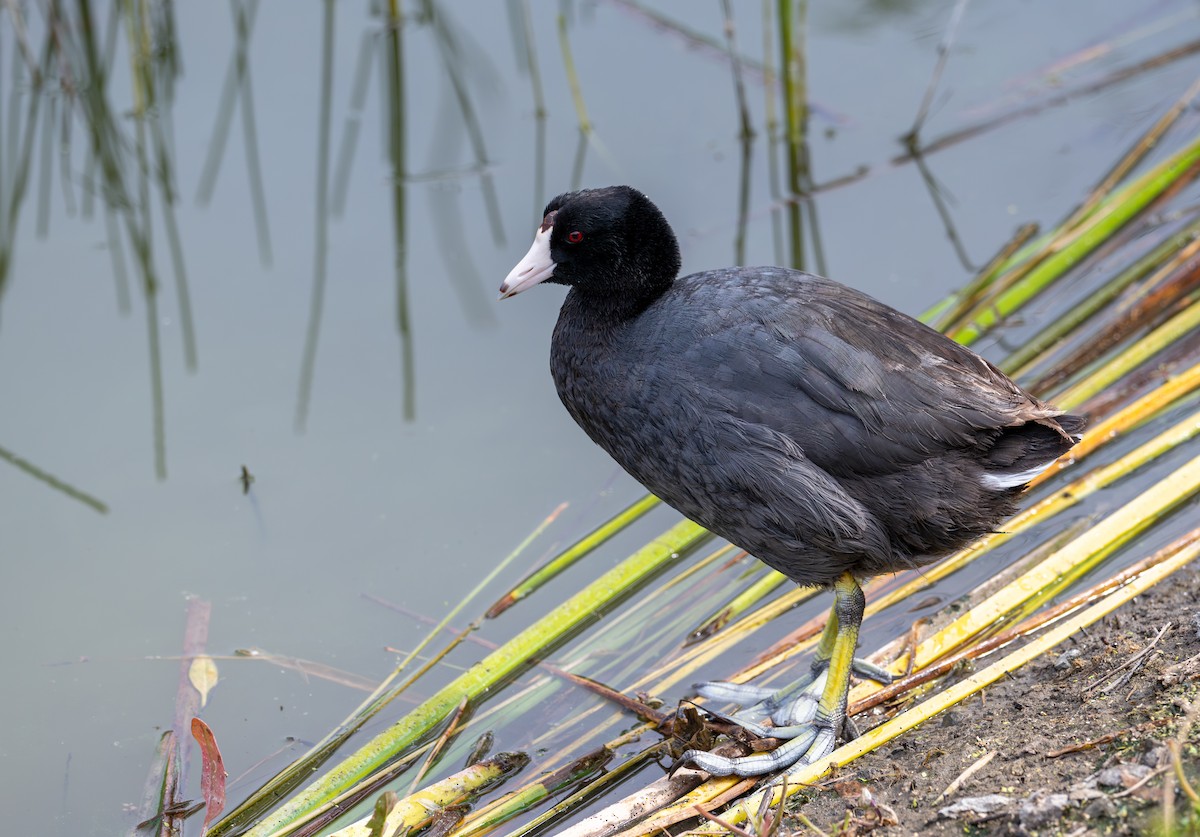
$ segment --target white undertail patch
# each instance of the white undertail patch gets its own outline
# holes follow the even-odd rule
[[[1013,473],[995,472],[984,473],[980,480],[985,488],[996,490],[1004,490],[1019,487],[1029,482],[1053,464],[1053,461],[1045,463],[1023,471]]]

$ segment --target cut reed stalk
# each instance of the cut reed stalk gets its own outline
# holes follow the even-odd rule
[[[308,820],[346,788],[351,787],[400,757],[412,746],[427,738],[464,697],[475,700],[504,682],[609,607],[614,606],[637,587],[709,536],[694,524],[685,520],[602,576],[480,662],[369,742],[249,830],[251,837],[286,834]]]
[[[944,331],[959,320],[987,294],[991,286],[1012,261],[1015,255],[1038,234],[1038,224],[1030,223],[1019,227],[1013,236],[964,288],[950,294],[937,304],[924,312],[919,318],[939,330]]]
[[[1059,233],[1032,259],[1037,264],[1015,283],[1001,292],[982,301],[964,316],[964,323],[950,329],[947,335],[969,346],[990,329],[1041,293],[1060,276],[1105,242],[1149,205],[1153,200],[1186,176],[1195,176],[1195,164],[1200,161],[1200,139],[1197,139],[1133,181],[1112,194],[1078,227]]]
[[[579,781],[601,769],[613,755],[606,747],[592,755],[592,762],[577,761],[521,789],[503,797],[494,804],[468,817],[454,833],[454,837],[475,837],[490,832],[503,823],[529,810],[554,793]],[[537,832],[544,826],[569,813],[614,785],[625,780],[645,766],[655,751],[649,748],[609,770],[605,771],[564,799],[510,834],[509,837],[519,837]]]
[[[874,684],[862,683],[852,689],[848,714],[853,715],[908,693],[915,688],[948,673],[962,662],[978,658],[1035,632],[1041,628],[1098,599],[1134,579],[1150,568],[1171,559],[1181,551],[1200,545],[1200,529],[1194,529],[1170,544],[1113,576],[1066,600],[988,638],[941,659],[933,664],[882,687]]]
[[[1199,239],[1177,254],[1177,259],[1191,263],[1176,271],[1162,282],[1132,301],[1115,316],[1109,318],[1101,330],[1091,335],[1063,357],[1059,358],[1029,389],[1035,392],[1045,392],[1064,383],[1138,333],[1144,333],[1163,324],[1169,317],[1194,300],[1187,299],[1200,285],[1200,267],[1193,257],[1200,252]]]
[[[981,632],[991,628],[1011,611],[1074,567],[1089,566],[1129,541],[1135,535],[1191,497],[1200,489],[1200,455],[1115,511],[1041,564],[967,612],[943,629],[920,644],[915,651],[915,668],[919,669],[950,652]],[[893,663],[893,670],[901,672],[908,663],[906,656]]]
[[[395,802],[386,813],[382,825],[372,829],[371,818],[364,819],[333,832],[328,837],[370,837],[381,834],[392,834],[419,827],[428,822],[433,812],[461,803],[523,768],[529,761],[528,756],[514,753],[500,753],[465,769]]]
[[[1107,309],[1124,290],[1155,271],[1160,271],[1169,258],[1173,264],[1179,252],[1195,241],[1200,234],[1200,219],[1170,236],[1092,293],[1055,320],[999,364],[1000,368],[1013,377],[1025,376],[1046,352],[1099,313]],[[1156,277],[1145,280],[1148,285],[1156,281]]]
[[[788,581],[787,577],[776,570],[768,568],[766,573],[717,612],[705,620],[701,626],[689,634],[689,641],[696,641],[711,635],[752,608],[782,585]]]
[[[1200,553],[1200,543],[1194,543],[1170,559],[1159,564],[1071,618],[1065,620],[1046,633],[975,674],[970,676],[836,750],[828,756],[810,765],[806,765],[787,774],[787,788],[793,793],[810,785],[834,766],[844,765],[875,749],[971,696],[1002,677],[1047,652],[1076,633],[1157,584],[1195,559]],[[763,796],[768,796],[770,805],[778,804],[779,786],[773,786],[741,800],[721,816],[734,824],[743,822],[764,803]],[[639,825],[642,834],[654,834],[652,821]],[[693,834],[720,833],[703,824]]]
[[[1053,396],[1052,401],[1065,409],[1072,409],[1080,406],[1159,353],[1181,340],[1200,325],[1200,305],[1189,305],[1165,323],[1125,349],[1082,380]]]
[[[577,541],[544,566],[530,574],[503,596],[486,611],[486,618],[495,618],[517,602],[527,597],[549,581],[603,544],[661,503],[657,497],[647,494]]]

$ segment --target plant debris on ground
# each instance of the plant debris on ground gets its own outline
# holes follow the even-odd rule
[[[1177,776],[1169,741],[1178,740],[1182,773],[1192,790],[1200,786],[1200,661],[1200,568],[1192,567],[1111,614],[1052,655],[1031,664],[883,748],[862,757],[799,796],[791,807],[828,834],[985,835],[1018,834],[1123,835],[1200,833],[1200,815]],[[1173,830],[1163,829],[1164,784],[1172,789]],[[812,834],[798,819],[788,818],[779,833]],[[982,764],[949,794],[942,794],[981,760]]]

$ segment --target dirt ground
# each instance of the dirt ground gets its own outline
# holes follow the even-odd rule
[[[1175,777],[1167,742],[1179,735],[1192,702],[1200,707],[1200,567],[1186,569],[1032,664],[842,771],[823,788],[805,791],[800,809],[813,825],[830,835],[1005,835],[1200,834],[1200,820]],[[1181,764],[1192,787],[1200,789],[1200,712],[1194,712],[1190,735],[1181,747]],[[1173,829],[1163,832],[1164,781],[1175,787]],[[989,753],[994,754],[943,799],[943,791]],[[1110,735],[1111,741],[1057,756],[1051,753]],[[814,833],[792,818],[785,823],[796,834]],[[1131,663],[1170,624],[1139,665]],[[946,810],[957,803],[963,814]]]

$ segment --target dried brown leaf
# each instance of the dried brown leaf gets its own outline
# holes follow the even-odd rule
[[[206,805],[205,819],[202,828],[202,837],[207,831],[209,824],[224,810],[226,787],[226,775],[221,754],[211,730],[201,719],[193,717],[191,723],[191,732],[199,746],[202,760],[201,775],[201,793]]]

